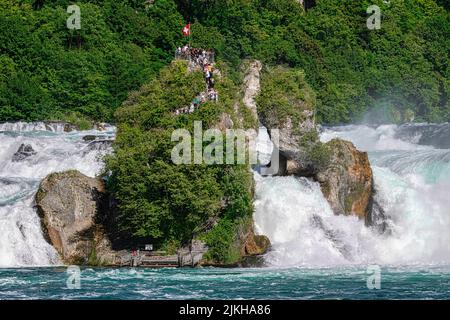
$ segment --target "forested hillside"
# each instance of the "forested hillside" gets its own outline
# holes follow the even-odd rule
[[[150,7],[145,7],[142,1],[101,0],[97,1],[74,1],[56,0],[32,1],[0,0],[0,120],[77,120],[82,116],[87,119],[113,121],[114,110],[125,100],[130,90],[135,90],[155,77],[160,68],[172,60],[173,51],[182,40],[181,29],[184,22],[174,2],[170,0],[160,0]],[[66,21],[70,15],[66,12],[68,5],[74,3],[79,4],[81,11],[81,30],[67,30]],[[40,2],[40,6],[32,5]]]
[[[200,45],[214,46],[225,59],[237,63],[241,57],[251,56],[271,64],[283,64],[304,69],[307,81],[315,89],[318,99],[318,119],[327,123],[340,123],[360,119],[368,109],[379,109],[392,120],[401,120],[401,116],[414,112],[416,121],[450,121],[448,55],[450,48],[449,36],[450,32],[448,1],[420,0],[317,0],[308,2],[316,5],[305,12],[297,0],[208,1],[192,0],[192,11],[197,23],[193,26],[194,34],[200,34],[193,40]],[[382,12],[381,30],[368,30],[366,23],[368,17],[367,8],[374,4],[378,5]],[[188,17],[188,0],[180,1],[183,14]]]
[[[297,0],[192,0],[190,5],[189,0],[82,0],[74,2],[63,0],[0,0],[0,121],[11,120],[91,119],[95,120],[114,121],[113,111],[126,99],[128,93],[151,81],[160,69],[171,61],[175,48],[188,40],[182,36],[181,29],[190,17],[192,24],[192,42],[194,46],[216,49],[218,59],[226,61],[236,71],[243,58],[253,57],[272,65],[283,65],[304,70],[307,82],[317,92],[317,120],[327,123],[339,123],[360,120],[370,110],[378,120],[395,121],[450,121],[448,60],[450,27],[448,1],[438,0],[324,0],[308,1],[309,8],[306,12]],[[77,3],[81,8],[81,30],[67,30],[67,5]],[[378,4],[382,11],[381,30],[369,30],[366,25],[368,6]]]

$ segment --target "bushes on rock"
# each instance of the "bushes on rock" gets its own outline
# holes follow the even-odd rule
[[[173,252],[177,247],[188,244],[195,237],[204,238],[212,253],[211,259],[218,262],[228,262],[238,259],[238,255],[233,254],[232,227],[241,217],[251,217],[253,211],[252,200],[252,178],[248,165],[175,165],[171,160],[171,150],[177,144],[170,140],[173,129],[186,129],[192,132],[194,121],[202,121],[205,130],[218,122],[222,112],[234,110],[233,106],[239,96],[237,90],[225,74],[215,84],[220,96],[220,102],[202,104],[199,109],[192,114],[174,115],[174,110],[190,103],[195,95],[204,87],[204,79],[201,71],[188,72],[187,63],[179,60],[162,69],[158,77],[135,93],[131,94],[129,100],[115,113],[118,120],[118,132],[113,154],[107,158],[107,171],[111,173],[108,180],[108,187],[117,202],[117,213],[115,218],[116,234],[117,240],[126,241],[128,245],[135,243],[154,243],[157,247]],[[214,235],[224,233],[231,234],[219,241]]]

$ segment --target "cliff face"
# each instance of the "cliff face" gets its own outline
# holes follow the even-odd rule
[[[102,180],[90,178],[77,171],[66,171],[68,172],[50,174],[42,182],[36,196],[36,203],[39,215],[41,219],[43,230],[48,242],[53,245],[60,255],[65,264],[88,264],[92,265],[107,264],[112,264],[114,259],[114,253],[111,248],[111,244],[103,228],[104,215],[107,208],[108,200],[105,194],[105,189]]]
[[[260,93],[260,80],[262,67],[262,63],[258,60],[254,60],[249,62],[249,64],[245,73],[244,82],[245,87],[243,101],[244,105],[250,110],[254,119],[258,119],[257,105],[255,100],[256,96]]]
[[[254,60],[249,62],[245,72],[243,92],[243,104],[251,113],[255,124],[258,123],[259,119],[257,108],[256,97],[260,94],[261,88],[261,78],[262,64],[259,60]],[[254,229],[254,224],[252,218],[249,223],[239,230],[238,237],[240,244],[240,253],[242,257],[249,257],[263,255],[270,249],[271,244],[269,238],[264,235],[256,235]]]

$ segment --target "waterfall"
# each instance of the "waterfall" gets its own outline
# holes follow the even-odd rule
[[[274,247],[265,257],[268,264],[274,266],[326,266],[375,263],[382,264],[450,264],[450,196],[450,152],[445,137],[450,128],[450,124],[439,125],[410,125],[404,126],[386,125],[375,127],[360,125],[324,128],[320,138],[325,142],[337,137],[352,141],[361,150],[368,152],[373,167],[376,193],[376,203],[388,218],[389,232],[381,235],[376,229],[368,228],[355,217],[334,215],[318,184],[310,179],[293,177],[262,177],[255,171],[256,190],[255,203],[255,225],[258,233],[268,235]],[[44,239],[34,205],[34,196],[41,180],[49,173],[74,169],[93,177],[103,168],[102,156],[110,151],[108,144],[103,142],[114,138],[115,128],[107,126],[105,131],[64,132],[64,124],[26,123],[1,123],[0,131],[0,267],[58,264],[58,256],[53,248]],[[272,149],[267,131],[262,127],[257,142],[261,163],[267,162]],[[12,161],[21,145],[30,145],[34,151],[19,161]],[[83,137],[89,135],[99,137],[95,142],[84,141]]]
[[[435,146],[446,146],[442,135],[450,129],[450,125],[409,125],[405,126],[385,125],[374,127],[359,125],[325,128],[321,134],[321,141],[326,142],[337,137],[351,141],[361,150],[367,151],[373,168],[376,193],[375,197],[376,203],[388,218],[389,232],[381,235],[375,228],[366,228],[362,222],[353,217],[335,216],[321,192],[320,187],[316,182],[304,178],[288,177],[261,177],[256,173],[255,225],[258,233],[267,235],[272,241],[273,249],[266,257],[267,264],[275,266],[326,266],[352,264],[450,264],[450,197],[450,149],[439,149]]]
[[[59,262],[58,256],[53,247],[46,242],[42,233],[39,219],[34,208],[34,197],[41,180],[50,173],[74,169],[93,177],[101,170],[103,165],[102,156],[109,151],[108,147],[98,148],[99,141],[90,142],[82,140],[84,136],[89,135],[97,136],[102,141],[113,139],[115,128],[107,126],[105,131],[100,132],[95,130],[79,132],[75,131],[68,133],[64,132],[64,124],[56,123],[47,124],[42,122],[32,123],[19,123],[0,123],[0,267],[39,265],[38,266],[55,264]],[[33,147],[34,153],[19,161],[12,161],[21,144]]]
[[[35,122],[31,123],[23,122],[7,122],[3,123],[0,123],[0,132],[22,132],[41,131],[64,132],[65,123],[60,123],[54,122],[56,123]]]

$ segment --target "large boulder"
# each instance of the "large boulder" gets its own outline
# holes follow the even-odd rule
[[[36,203],[39,215],[41,219],[43,230],[48,242],[53,245],[60,254],[63,262],[67,264],[73,264],[106,265],[114,263],[115,256],[103,226],[105,221],[108,203],[104,185],[101,180],[88,177],[77,171],[69,171],[65,172],[49,174],[42,182],[36,195]]]
[[[271,249],[271,243],[268,237],[264,235],[255,235],[253,219],[249,218],[241,221],[237,228],[235,236],[235,242],[230,249],[234,251],[239,255],[239,259],[233,263],[224,263],[213,261],[203,257],[199,264],[203,266],[228,267],[258,267],[264,265],[264,259],[261,257]],[[203,252],[205,255],[209,248]]]
[[[335,214],[340,215],[355,215],[364,220],[367,225],[371,225],[373,220],[371,216],[372,202],[374,192],[373,175],[367,153],[361,152],[350,142],[338,139],[333,140],[326,144],[322,143],[307,131],[300,131],[300,137],[296,135],[290,137],[286,134],[281,135],[280,144],[280,175],[292,175],[310,177],[319,182],[324,195],[330,204]],[[310,140],[303,144],[288,143],[295,140]]]
[[[354,145],[350,142],[339,139],[335,139],[326,144],[331,149],[331,157],[328,165],[319,172],[316,176],[316,180],[320,183],[322,191],[335,213],[341,215],[355,215],[364,220],[368,225],[371,224],[371,211],[374,188],[373,181],[373,174],[368,157],[367,153],[358,151]]]
[[[264,235],[259,235],[255,234],[253,222],[246,226],[244,225],[239,228],[238,233],[238,238],[239,240],[241,260],[239,261],[238,266],[243,267],[261,267],[265,266],[265,262],[263,256],[269,251],[271,247],[271,243],[268,237]]]
[[[264,235],[255,235],[252,231],[248,236],[242,247],[242,256],[255,256],[262,255],[268,252],[271,246],[271,243],[268,237]]]
[[[25,160],[25,159],[37,154],[37,153],[30,144],[21,144],[17,152],[13,154],[12,161],[15,162],[19,162]]]

